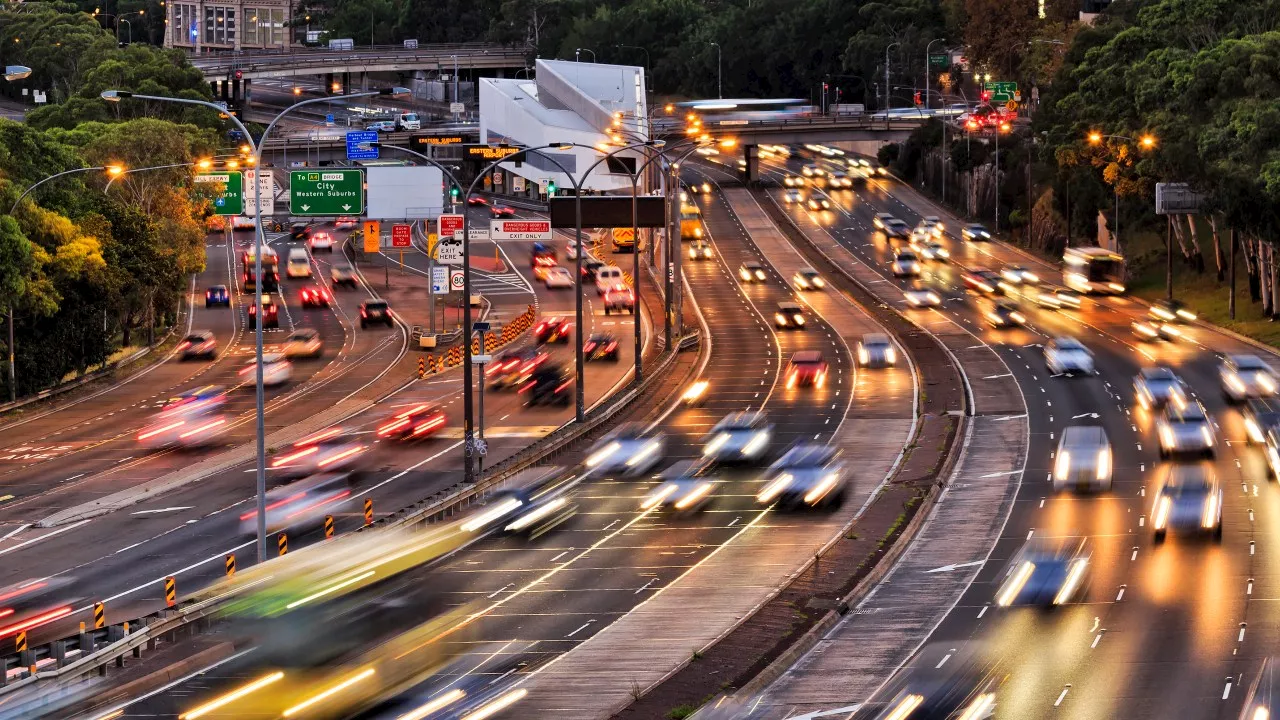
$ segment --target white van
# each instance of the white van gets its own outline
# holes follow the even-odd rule
[[[403,131],[408,130],[421,130],[421,121],[420,116],[416,113],[411,112],[409,113],[402,113],[397,116],[396,123],[396,128]]]
[[[596,271],[595,280],[598,294],[603,295],[606,291],[619,284],[625,284],[623,272],[620,267],[614,265],[602,266]]]
[[[290,278],[306,278],[311,277],[312,273],[310,263],[309,256],[305,248],[296,247],[291,249],[287,257],[286,275]]]

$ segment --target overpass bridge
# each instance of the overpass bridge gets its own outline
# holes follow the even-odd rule
[[[413,50],[392,46],[347,50],[331,50],[323,48],[292,49],[287,51],[242,52],[194,57],[190,62],[210,81],[231,79],[238,71],[240,79],[255,79],[360,73],[397,72],[418,70],[451,71],[456,61],[458,68],[490,70],[527,67],[528,49],[522,46],[510,46],[488,43],[425,44]]]

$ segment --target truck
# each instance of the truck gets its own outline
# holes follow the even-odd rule
[[[691,203],[681,204],[680,215],[680,237],[682,241],[695,240],[703,237],[703,230],[701,221],[700,212],[697,206]]]

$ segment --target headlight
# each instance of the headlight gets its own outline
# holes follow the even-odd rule
[[[1099,451],[1097,458],[1097,465],[1096,478],[1099,480],[1106,480],[1110,478],[1111,474],[1112,456],[1110,450],[1105,448]]]
[[[998,606],[1007,607],[1013,603],[1034,572],[1035,564],[1029,561],[1024,561],[1010,577],[996,596],[996,602]]]
[[[636,467],[648,457],[661,449],[662,445],[657,439],[650,441],[645,445],[630,458],[626,462],[627,467]]]
[[[760,270],[755,270],[755,277],[759,280],[765,280],[765,275],[764,271]]]
[[[751,280],[751,274],[745,268],[740,271],[740,278],[747,281]]]
[[[796,325],[801,326],[805,325],[805,318],[801,315],[798,314],[794,316],[793,321]]]
[[[776,498],[789,486],[794,478],[788,473],[784,473],[766,485],[766,486],[757,496],[757,501],[763,504],[772,502]]]
[[[775,320],[777,325],[783,325],[787,324],[786,316],[781,313],[775,313]]]
[[[1067,576],[1053,600],[1053,605],[1060,605],[1070,600],[1082,581],[1087,567],[1087,560],[1083,558],[1076,558],[1070,565]]]
[[[717,435],[708,442],[703,451],[704,456],[709,456],[714,454],[720,450],[730,439],[730,434],[722,432]]]
[[[869,354],[865,347],[860,344],[858,348],[858,360],[860,364],[865,365],[869,364],[870,360]]]
[[[962,714],[956,720],[981,720],[988,717],[994,707],[996,702],[994,693],[983,693],[976,698],[967,706]]]
[[[1224,382],[1229,388],[1237,393],[1244,394],[1247,390],[1247,388],[1242,380],[1234,373],[1229,373],[1224,376]]]
[[[823,477],[821,481],[806,494],[803,499],[806,504],[812,505],[823,499],[839,482],[839,475],[835,473],[829,473]]]
[[[1067,480],[1070,469],[1070,453],[1064,449],[1057,457],[1055,462],[1054,475],[1057,480]]]
[[[1026,322],[1025,316],[1018,312],[1011,312],[1010,316],[1013,320],[1021,324]]]
[[[1214,439],[1211,431],[1207,424],[1200,427],[1200,434],[1203,442],[1206,447],[1212,447],[1214,444]]]
[[[885,357],[887,365],[894,365],[896,362],[896,352],[894,348],[888,347],[885,351]]]
[[[1245,427],[1250,440],[1256,443],[1261,443],[1264,441],[1264,437],[1257,423],[1251,418],[1245,418]]]
[[[1257,374],[1255,383],[1263,390],[1268,393],[1274,393],[1277,389],[1277,385],[1273,378],[1265,374]]]
[[[797,276],[795,279],[796,284],[801,288],[804,289],[808,288],[808,284],[806,280],[801,276]]]
[[[1152,315],[1161,320],[1172,320],[1175,316],[1174,314],[1165,308],[1160,306],[1154,306],[1151,310]]]
[[[1273,447],[1268,447],[1267,452],[1272,470],[1277,476],[1280,476],[1280,453]]]
[[[927,300],[932,304],[937,304],[941,301],[940,297],[936,293],[930,292],[926,296]]]
[[[1024,282],[1035,283],[1039,283],[1039,277],[1033,273],[1029,272],[1023,272],[1022,278]]]
[[[812,283],[815,287],[820,288],[825,287],[825,282],[821,277],[816,277],[812,279]]]
[[[766,431],[758,431],[746,445],[742,449],[742,456],[751,457],[756,455],[763,450],[769,441],[769,433]]]
[[[1193,322],[1197,320],[1197,315],[1193,312],[1186,309],[1179,309],[1176,314],[1184,320],[1189,322]]]
[[[1211,491],[1206,499],[1202,515],[1202,527],[1207,528],[1215,528],[1218,522],[1217,512],[1218,506],[1218,497],[1217,493]]]
[[[1153,530],[1161,530],[1166,529],[1167,525],[1172,503],[1171,498],[1161,495],[1157,500],[1153,516]]]
[[[1123,293],[1125,290],[1125,285],[1118,283],[1109,283],[1108,286],[1111,290],[1117,293]]]

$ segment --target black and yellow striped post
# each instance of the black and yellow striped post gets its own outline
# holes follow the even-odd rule
[[[287,554],[288,550],[287,535],[282,531],[278,536],[278,555],[283,556]]]
[[[371,498],[366,498],[364,502],[364,524],[367,526],[372,524],[373,520],[373,503]]]
[[[164,591],[166,607],[171,608],[176,605],[176,578],[172,576],[167,576],[164,582]]]
[[[424,357],[419,357],[417,365],[417,374],[419,379],[425,378],[426,373],[426,361]]]
[[[234,577],[236,570],[236,562],[234,553],[231,553],[226,556],[225,564],[226,570],[226,576],[230,578]]]
[[[334,523],[334,519],[332,515],[326,515],[324,521],[324,535],[326,539],[333,539],[335,528]]]
[[[94,618],[94,629],[100,629],[106,627],[105,610],[105,605],[101,602],[95,602],[93,610]]]
[[[19,653],[25,653],[28,649],[27,632],[21,631],[15,636],[15,651]]]

